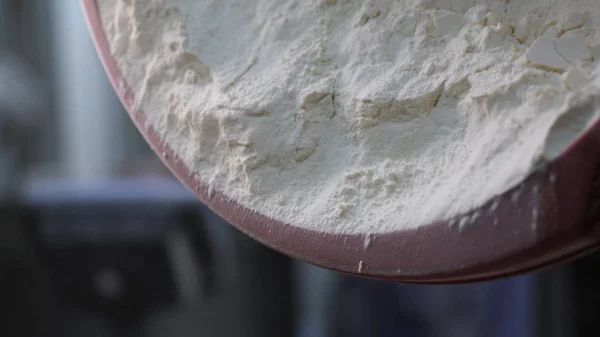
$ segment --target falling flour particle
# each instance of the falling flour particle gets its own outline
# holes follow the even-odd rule
[[[254,211],[302,228],[337,233],[377,233],[416,228],[438,220],[459,216],[510,189],[559,154],[598,117],[600,102],[600,24],[600,1],[594,0],[400,0],[98,0],[111,50],[122,73],[120,86],[130,89],[135,98],[133,110],[145,112],[147,122],[203,184]],[[461,229],[472,220],[467,217],[460,220]]]
[[[490,208],[490,212],[493,213],[498,209],[500,202],[498,199],[495,199],[492,204]]]
[[[463,216],[465,217],[462,217],[459,223],[459,229],[461,232],[465,230],[469,224],[471,220],[471,218],[467,216]]]
[[[475,212],[471,215],[470,222],[472,224],[476,223],[476,222],[479,218],[481,214],[479,212]]]
[[[373,237],[372,234],[367,234],[365,237],[363,246],[365,250],[369,249],[371,246],[373,241]]]
[[[522,193],[523,192],[521,188],[516,189],[511,195],[511,199],[512,203],[517,204],[519,200]]]

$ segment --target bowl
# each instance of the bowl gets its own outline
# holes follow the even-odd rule
[[[229,223],[256,240],[291,257],[325,268],[349,274],[388,281],[431,284],[450,283],[463,283],[494,279],[526,272],[561,261],[572,259],[592,251],[600,246],[600,120],[594,124],[553,161],[547,163],[531,174],[520,184],[478,208],[454,218],[436,222],[414,229],[371,235],[345,235],[320,232],[297,227],[258,214],[231,200],[219,192],[209,193],[207,186],[199,182],[173,151],[146,122],[145,112],[133,110],[134,95],[130,90],[122,85],[120,69],[111,54],[96,0],[81,0],[96,48],[112,84],[131,118],[147,142],[175,176],[191,190],[206,205]]]

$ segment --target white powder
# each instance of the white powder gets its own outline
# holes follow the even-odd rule
[[[530,172],[562,152],[598,115],[600,78],[594,59],[600,59],[600,0],[340,0],[98,0],[113,53],[123,73],[122,83],[134,91],[137,109],[144,111],[150,124],[196,174],[198,179],[252,210],[300,227],[332,232],[371,233],[413,228],[472,209],[521,182]]]

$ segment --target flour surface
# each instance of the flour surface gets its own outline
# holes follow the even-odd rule
[[[123,84],[134,92],[136,107],[147,115],[149,123],[204,183],[254,211],[300,227],[336,233],[378,233],[413,228],[465,212],[518,184],[531,172],[562,152],[598,116],[600,87],[600,0],[149,0],[98,0],[112,52],[123,74]]]

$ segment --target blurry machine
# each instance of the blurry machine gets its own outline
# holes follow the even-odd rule
[[[214,283],[213,261],[203,212],[196,201],[185,193],[177,193],[169,183],[104,182],[88,185],[60,183],[46,184],[33,189],[28,197],[32,218],[30,231],[35,239],[35,250],[57,293],[61,311],[65,314],[65,328],[78,335],[84,333],[74,320],[86,316],[98,322],[102,320],[114,330],[131,332],[144,316],[156,310],[188,301],[199,301],[212,290]]]
[[[122,330],[126,331],[133,327],[147,314],[159,308],[173,305],[185,301],[194,301],[209,293],[214,284],[213,263],[202,210],[194,199],[182,193],[175,195],[164,192],[169,186],[156,186],[122,182],[110,184],[105,183],[84,187],[80,185],[55,184],[34,189],[29,199],[33,216],[31,225],[37,253],[57,291],[61,306],[66,313],[73,312],[102,316]]]
[[[173,179],[136,179],[87,183],[56,181],[36,183],[24,194],[23,205],[0,204],[1,227],[0,238],[0,289],[4,307],[10,314],[0,330],[2,336],[110,337],[159,336],[293,336],[293,313],[291,271],[291,261],[235,231],[198,202],[194,196]]]

